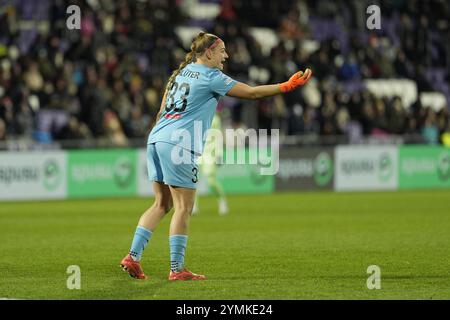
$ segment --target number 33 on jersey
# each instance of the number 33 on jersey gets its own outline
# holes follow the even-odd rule
[[[236,83],[236,81],[224,74],[219,70],[214,68],[210,68],[202,64],[190,63],[177,75],[167,95],[165,103],[165,107],[158,122],[152,130],[149,136],[148,143],[165,142],[175,144],[192,151],[199,155],[202,154],[206,136],[205,132],[211,127],[212,120],[214,116],[219,99],[227,93]],[[181,139],[188,133],[189,139]],[[198,130],[193,130],[196,124]],[[182,130],[184,134],[179,134]]]

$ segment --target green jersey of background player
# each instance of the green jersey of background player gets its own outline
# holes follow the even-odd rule
[[[228,206],[223,188],[220,182],[217,178],[217,159],[221,159],[223,155],[223,151],[222,146],[218,147],[215,140],[212,135],[208,135],[205,143],[203,155],[199,158],[198,162],[200,170],[200,174],[204,177],[207,182],[209,189],[216,198],[218,202],[218,211],[220,215],[226,215],[229,211]],[[219,113],[216,113],[213,118],[211,129],[222,130],[221,121]],[[196,196],[193,211],[193,215],[198,214],[200,210],[198,194]]]

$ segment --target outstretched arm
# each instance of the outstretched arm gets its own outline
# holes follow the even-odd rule
[[[310,69],[306,69],[304,73],[300,71],[296,73],[287,81],[283,83],[279,84],[267,85],[263,85],[252,87],[242,82],[238,82],[228,91],[227,95],[229,96],[246,99],[259,99],[272,96],[274,95],[291,91],[298,87],[303,85],[308,81],[312,74],[312,72]]]

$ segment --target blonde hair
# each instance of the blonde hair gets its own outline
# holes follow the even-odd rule
[[[179,67],[175,70],[173,72],[169,78],[167,84],[165,88],[164,95],[170,90],[174,82],[176,77],[181,71],[184,68],[191,62],[195,62],[197,57],[204,53],[204,51],[212,46],[212,45],[220,38],[212,34],[204,32],[200,32],[193,40],[190,47],[191,51],[186,54],[184,61],[180,63]]]

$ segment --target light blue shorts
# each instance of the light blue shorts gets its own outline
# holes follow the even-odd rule
[[[167,185],[186,188],[197,189],[198,175],[199,172],[197,162],[198,157],[191,151],[170,143],[162,142],[147,144],[147,167],[149,180],[164,183]]]

